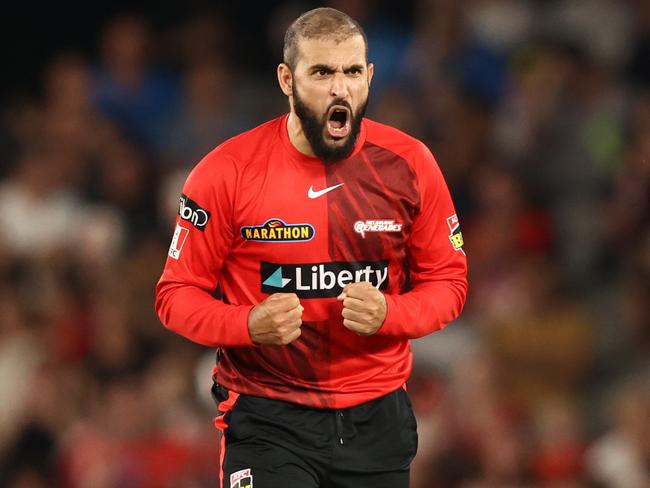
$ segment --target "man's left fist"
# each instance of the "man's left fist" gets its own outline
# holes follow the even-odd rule
[[[368,282],[349,283],[344,289],[337,299],[343,301],[343,308],[342,313],[343,319],[343,325],[350,330],[360,335],[366,336],[374,334],[382,325],[386,316],[387,310],[386,301],[384,295],[376,288]]]

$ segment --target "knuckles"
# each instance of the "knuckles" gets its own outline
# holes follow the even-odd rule
[[[367,336],[372,335],[376,331],[376,327],[371,323],[366,323],[360,324],[362,323],[352,321],[348,319],[343,319],[343,325],[350,330],[362,336]]]
[[[289,333],[284,335],[279,338],[279,345],[288,345],[299,337],[300,337],[301,333],[300,329],[294,329]]]
[[[284,321],[280,316],[277,315],[273,315],[270,317],[270,321],[271,323],[276,329],[283,325]]]

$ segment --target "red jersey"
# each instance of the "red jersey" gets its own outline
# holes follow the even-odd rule
[[[169,255],[156,292],[156,311],[165,326],[197,343],[222,349],[217,381],[235,392],[272,398],[323,408],[347,408],[381,396],[403,386],[413,367],[409,341],[440,329],[459,315],[467,296],[466,262],[459,225],[447,187],[433,156],[423,143],[393,128],[364,118],[354,151],[347,159],[328,164],[299,152],[289,140],[286,114],[229,140],[214,149],[193,169],[185,184]],[[286,346],[269,346],[252,343],[246,322],[251,308],[275,292],[295,292],[304,308],[300,338]],[[386,295],[387,317],[375,335],[360,336],[343,326],[342,303],[335,298],[349,282],[369,281]],[[222,299],[213,298],[218,288]]]

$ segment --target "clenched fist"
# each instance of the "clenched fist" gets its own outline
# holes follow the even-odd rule
[[[302,317],[303,307],[295,293],[274,293],[251,309],[248,318],[248,328],[251,339],[256,343],[270,345],[286,345],[298,338],[301,334]]]
[[[343,325],[357,334],[366,336],[374,334],[382,325],[386,316],[387,310],[386,301],[384,295],[376,288],[368,282],[349,283],[344,289],[337,299],[343,301],[343,308],[342,313],[343,319]]]

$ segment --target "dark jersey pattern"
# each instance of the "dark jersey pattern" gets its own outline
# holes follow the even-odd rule
[[[457,219],[447,187],[431,153],[421,142],[385,125],[364,119],[354,152],[348,159],[327,165],[298,152],[288,139],[286,115],[227,141],[205,157],[192,172],[185,185],[169,257],[157,288],[157,311],[164,325],[196,342],[224,350],[218,369],[219,382],[236,392],[284,400],[321,408],[347,408],[392,392],[404,384],[413,364],[408,340],[438,330],[460,314],[466,296],[466,258],[458,243]],[[286,347],[254,345],[248,335],[247,318],[250,308],[274,292],[295,292],[304,307],[301,337]],[[342,304],[335,299],[346,283],[367,280],[385,293],[388,309],[386,321],[374,336],[361,337],[342,326]],[[217,284],[223,293],[223,301],[210,296]]]

